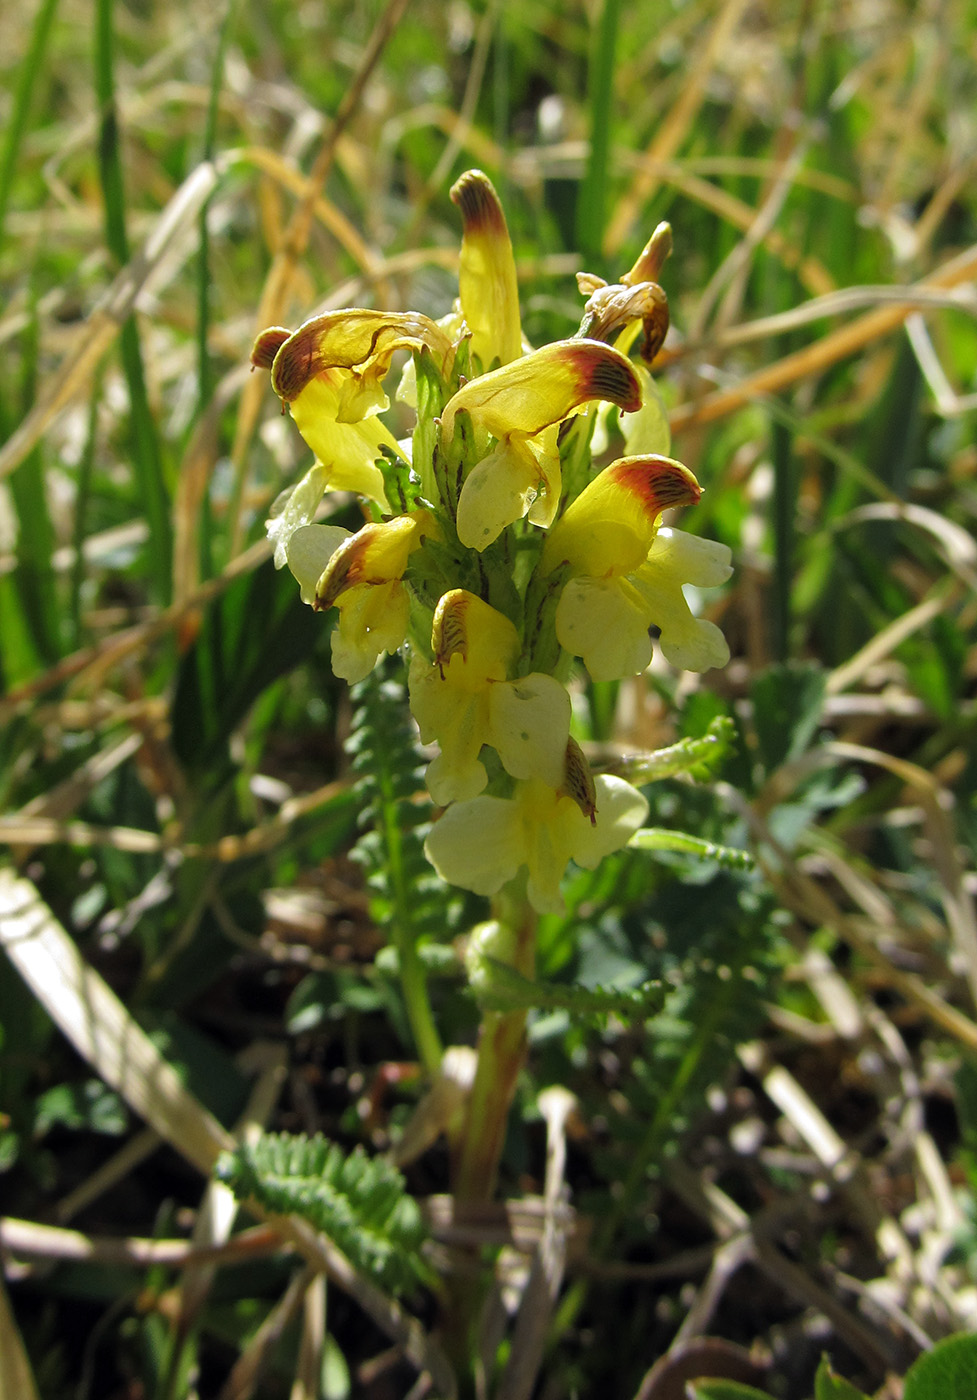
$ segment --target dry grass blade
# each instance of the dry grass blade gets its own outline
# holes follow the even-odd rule
[[[233,1140],[185,1087],[171,1064],[164,1058],[112,990],[80,954],[77,947],[30,882],[5,869],[0,872],[0,941],[11,961],[60,1029],[106,1083],[117,1090],[131,1107],[203,1174],[209,1175],[220,1152],[234,1145]]]
[[[255,323],[257,331],[278,323],[285,317],[289,295],[298,263],[306,248],[318,199],[332,166],[338,140],[350,121],[361,99],[368,80],[407,7],[408,0],[389,0],[375,27],[352,82],[346,91],[321,147],[309,177],[304,195],[294,210],[263,288]],[[248,447],[256,425],[265,386],[260,376],[247,382],[242,397],[231,456],[235,466],[234,506],[231,523],[232,552],[236,552],[241,542],[240,501]]]
[[[708,38],[698,51],[698,56],[689,70],[686,82],[649,148],[648,157],[659,162],[673,155],[687,135],[706,97],[709,76],[747,7],[747,0],[726,0],[716,20],[711,24]],[[639,174],[611,217],[604,241],[605,251],[611,255],[616,254],[628,236],[641,210],[654,193],[657,183],[655,175],[647,171]]]
[[[235,1364],[227,1381],[219,1393],[219,1400],[248,1400],[254,1393],[273,1348],[281,1339],[286,1328],[297,1316],[302,1306],[305,1295],[315,1276],[312,1269],[307,1268],[294,1275],[282,1296],[263,1321]]]
[[[267,540],[259,540],[231,561],[219,576],[209,580],[188,597],[151,618],[70,655],[36,678],[21,685],[0,699],[0,723],[4,722],[20,709],[38,697],[69,681],[84,678],[90,687],[96,688],[104,676],[127,657],[142,651],[158,638],[178,629],[187,617],[223,592],[235,579],[257,567],[271,557],[271,546]]]
[[[220,1152],[233,1147],[233,1138],[203,1109],[100,976],[81,959],[78,949],[41,899],[32,883],[0,870],[0,941],[17,969],[55,1021],[93,1068],[186,1159],[208,1176]],[[419,1368],[430,1370],[447,1398],[455,1394],[451,1370],[414,1320],[356,1270],[332,1244],[295,1217],[279,1220],[281,1232],[295,1243],[302,1253],[350,1293]]]
[[[799,868],[776,839],[758,811],[740,799],[737,792],[724,783],[718,788],[747,820],[758,851],[757,861],[781,903],[797,917],[805,927],[828,927],[852,946],[878,971],[883,982],[904,997],[934,1024],[973,1052],[977,1052],[977,1024],[925,984],[922,978],[897,968],[879,947],[858,918],[845,913],[822,885]]]
[[[883,768],[907,784],[920,801],[932,852],[931,857],[940,877],[940,896],[954,944],[968,982],[973,1002],[977,1007],[977,915],[958,855],[954,832],[947,813],[948,794],[942,790],[932,774],[913,763],[860,745],[834,742],[826,746],[827,752],[852,761],[869,763]]]
[[[563,1279],[567,1249],[566,1221],[557,1219],[563,1195],[566,1165],[566,1128],[568,1119],[577,1107],[576,1098],[559,1085],[546,1089],[539,1097],[540,1110],[547,1124],[547,1158],[545,1188],[545,1212],[542,1235],[532,1263],[515,1326],[509,1359],[496,1400],[529,1400],[542,1363],[552,1315]]]
[[[219,1245],[200,1246],[182,1239],[153,1239],[96,1235],[4,1216],[0,1221],[0,1248],[19,1258],[58,1260],[89,1260],[114,1265],[183,1267],[188,1265],[225,1264],[249,1260],[284,1250],[279,1233],[264,1225],[252,1228]]]
[[[852,355],[900,326],[911,312],[911,306],[901,304],[878,308],[848,325],[828,334],[812,345],[784,357],[729,388],[717,391],[697,402],[681,405],[670,413],[671,426],[674,433],[721,418],[761,395],[773,392],[824,370],[846,357]],[[977,270],[977,246],[972,246],[930,275],[907,289],[909,293],[928,288],[948,289],[972,280]]]
[[[929,596],[884,627],[844,664],[836,668],[827,679],[825,690],[828,696],[840,695],[880,662],[890,655],[905,640],[924,627],[936,617],[946,612],[959,596],[959,589],[940,586]]]
[[[0,480],[11,473],[25,458],[61,412],[88,387],[98,365],[134,309],[137,299],[151,281],[159,288],[159,274],[175,275],[179,268],[175,259],[164,260],[178,235],[189,227],[211,194],[227,164],[227,160],[199,165],[169,200],[143,250],[122,269],[90,317],[80,346],[60,365],[29,414],[0,449]]]
[[[320,1393],[320,1379],[322,1375],[323,1355],[326,1339],[325,1321],[326,1303],[326,1283],[324,1275],[318,1274],[305,1293],[303,1312],[303,1325],[296,1373],[289,1400],[318,1400]]]
[[[248,1059],[260,1070],[241,1119],[235,1125],[234,1136],[237,1141],[255,1141],[267,1123],[280,1094],[286,1072],[286,1054],[284,1047],[267,1043],[257,1043],[238,1059]],[[211,1179],[207,1184],[194,1226],[193,1243],[199,1249],[219,1250],[227,1244],[238,1212],[238,1203],[230,1189],[220,1181]],[[190,1260],[178,1286],[176,1313],[179,1319],[178,1325],[185,1336],[204,1306],[216,1274],[216,1265],[202,1260]]]

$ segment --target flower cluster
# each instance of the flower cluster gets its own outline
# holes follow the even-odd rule
[[[445,810],[426,841],[427,856],[446,881],[491,896],[525,867],[529,900],[539,911],[561,910],[560,882],[570,860],[589,868],[626,843],[648,813],[644,796],[619,778],[593,775],[571,732],[571,704],[566,682],[577,657],[595,681],[640,674],[652,657],[651,627],[659,628],[661,652],[676,666],[698,671],[725,664],[729,652],[717,626],[692,614],[682,586],[718,586],[731,573],[728,549],[661,524],[665,510],[698,501],[701,489],[689,469],[670,457],[667,421],[648,369],[668,330],[668,307],[657,277],[671,244],[667,224],[658,228],[632,270],[613,286],[585,273],[577,280],[587,300],[580,329],[574,337],[533,350],[522,336],[513,253],[502,208],[487,176],[471,170],[451,190],[463,222],[458,303],[440,323],[419,314],[347,309],[315,317],[293,332],[274,327],[260,335],[252,352],[316,458],[302,480],[278,501],[268,528],[278,567],[288,566],[312,608],[339,612],[331,643],[333,670],[351,683],[366,676],[384,652],[409,651],[409,699],[423,741],[439,747],[426,776],[431,797]],[[390,407],[384,384],[397,351],[409,352],[397,396],[415,409],[413,440],[398,441],[380,415]],[[359,494],[369,519],[356,533],[314,521],[324,495],[336,489]],[[607,417],[615,418],[628,454],[593,472],[590,441],[607,442]],[[629,356],[640,335],[639,362]]]

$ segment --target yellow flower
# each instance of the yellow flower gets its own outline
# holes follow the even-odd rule
[[[389,313],[353,308],[314,317],[293,333],[274,326],[257,338],[251,356],[254,366],[271,370],[272,384],[317,460],[293,491],[276,502],[267,530],[275,545],[275,567],[283,567],[291,534],[312,520],[325,490],[347,490],[372,500],[384,511],[389,511],[382,474],[375,462],[387,452],[407,460],[403,449],[377,415],[389,405],[381,384],[396,350],[429,347],[443,366],[454,352],[446,332],[426,317],[413,313]]]
[[[504,213],[492,183],[481,171],[471,170],[462,175],[451,190],[451,199],[461,210],[463,227],[459,274],[459,298],[463,315],[471,334],[471,349],[486,371],[497,358],[502,366],[520,357],[523,351],[515,264]]]
[[[487,785],[487,773],[478,756],[484,744],[495,748],[507,772],[518,779],[538,778],[555,786],[560,782],[569,730],[571,703],[565,688],[552,676],[535,673],[512,680],[508,679],[520,652],[519,634],[509,619],[468,591],[455,588],[441,598],[435,613],[432,632],[433,664],[416,654],[411,663],[409,681],[411,706],[424,744],[437,740],[441,751],[428,767],[427,784],[433,799],[441,805],[474,797]]]
[[[367,524],[354,534],[334,526],[306,525],[293,532],[287,544],[287,564],[300,584],[301,596],[317,610],[339,609],[339,622],[331,638],[333,673],[351,683],[365,678],[382,652],[396,652],[407,634],[409,599],[402,577],[410,554],[420,546],[424,537],[439,533],[430,511],[419,510],[387,522]]]
[[[528,872],[527,896],[537,912],[563,912],[564,904],[559,885],[570,860],[592,870],[608,855],[624,846],[645,819],[649,807],[643,795],[620,778],[602,775],[593,779],[578,745],[572,739],[567,743],[563,781],[556,789],[535,778],[518,784],[512,800],[484,795],[453,804],[435,824],[424,846],[429,859],[444,880],[482,895],[495,894],[525,866]]]
[[[671,458],[652,456],[621,458],[592,480],[546,537],[540,569],[546,574],[563,563],[571,575],[561,594],[556,613],[557,638],[564,650],[581,657],[594,680],[619,679],[646,669],[653,650],[647,629],[654,624],[660,629],[663,655],[676,666],[699,672],[725,663],[730,655],[721,631],[712,623],[694,616],[684,595],[683,583],[705,588],[723,583],[732,571],[728,547],[660,526],[662,512],[670,507],[697,502],[702,492],[692,472]]]
[[[641,405],[640,387],[632,364],[616,350],[599,342],[578,339],[556,342],[465,384],[448,402],[442,415],[442,435],[450,443],[458,413],[467,411],[476,430],[493,435],[498,443],[467,475],[460,494],[457,516],[458,538],[465,547],[483,550],[510,524],[526,515],[534,525],[550,526],[558,509],[562,484],[557,439],[559,424],[587,402],[605,399],[632,413]]]

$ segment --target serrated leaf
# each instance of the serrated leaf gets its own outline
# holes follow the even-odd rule
[[[613,1013],[625,1018],[646,1017],[659,1010],[664,1000],[664,988],[660,982],[648,981],[635,988],[582,987],[578,985],[535,982],[495,958],[483,954],[469,961],[470,983],[480,1003],[485,1009],[505,1012],[525,1009],[566,1010],[578,1018],[588,1019]]]
[[[393,1292],[407,1292],[428,1279],[428,1270],[419,1252],[427,1233],[417,1203],[407,1193],[402,1175],[384,1158],[369,1158],[359,1146],[347,1155],[338,1145],[319,1135],[308,1137],[271,1134],[220,1155],[215,1174],[239,1196],[254,1198],[263,1208],[280,1215],[299,1214],[334,1241],[355,1266]]]

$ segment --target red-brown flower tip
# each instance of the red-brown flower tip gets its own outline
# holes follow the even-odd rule
[[[364,542],[360,532],[349,537],[331,556],[317,586],[313,606],[314,611],[327,611],[331,608],[342,593],[364,579]]]
[[[250,357],[252,366],[259,369],[270,369],[279,350],[291,335],[290,331],[281,327],[271,327],[259,334],[254,343]]]
[[[630,271],[622,276],[620,280],[624,285],[633,286],[643,282],[658,282],[663,265],[672,252],[673,244],[671,226],[666,222],[661,222],[656,228]]]
[[[290,403],[298,397],[304,387],[324,368],[319,353],[319,334],[316,325],[310,322],[290,336],[286,353],[277,357],[273,377],[273,387],[283,402]]]
[[[620,459],[607,468],[608,476],[642,500],[649,517],[658,516],[666,509],[697,504],[701,497],[702,489],[692,472],[680,462],[664,456],[640,456]]]
[[[573,343],[575,348],[575,367],[584,371],[582,377],[586,388],[580,399],[599,399],[614,403],[626,412],[635,412],[641,407],[642,399],[641,387],[634,369],[624,356],[606,352],[599,355],[587,355],[585,362],[582,353],[589,344],[585,339]],[[597,349],[597,342],[591,348]]]
[[[470,170],[461,176],[451,189],[450,198],[460,209],[465,233],[470,235],[489,234],[508,236],[505,216],[497,194],[489,178],[481,170]]]
[[[560,790],[563,795],[571,798],[592,825],[596,825],[596,788],[589,765],[578,743],[571,737],[568,741],[566,751],[563,782]]]

